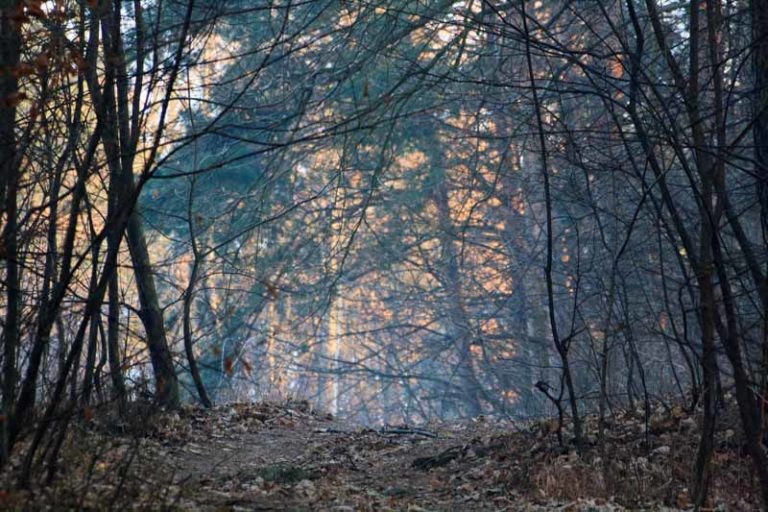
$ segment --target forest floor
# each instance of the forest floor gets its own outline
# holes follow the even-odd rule
[[[207,410],[195,408],[150,417],[137,410],[133,416],[134,425],[119,425],[88,415],[88,421],[79,422],[66,444],[53,486],[35,485],[23,492],[6,485],[0,493],[0,509],[61,508],[92,509],[267,510],[327,510],[340,512],[362,510],[613,510],[634,509],[671,510],[691,508],[688,490],[698,428],[697,419],[677,407],[657,407],[646,423],[639,414],[616,414],[607,425],[604,448],[592,446],[597,427],[595,418],[586,418],[588,446],[580,457],[572,447],[560,447],[552,421],[525,424],[487,419],[440,425],[402,426],[373,429],[350,425],[310,409],[306,402],[235,404]],[[755,484],[730,411],[723,413],[717,434],[709,508],[726,510],[757,510]],[[12,482],[8,471],[3,481]]]

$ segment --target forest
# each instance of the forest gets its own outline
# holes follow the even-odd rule
[[[768,497],[768,0],[0,0],[0,508],[267,510],[613,510],[629,509],[767,510]]]

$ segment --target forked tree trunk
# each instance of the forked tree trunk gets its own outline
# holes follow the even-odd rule
[[[126,205],[129,200],[136,200],[136,186],[134,182],[133,170],[137,145],[136,130],[140,129],[139,119],[141,115],[134,102],[132,111],[127,107],[130,103],[127,73],[127,60],[122,44],[120,3],[105,2],[98,13],[103,41],[103,51],[114,57],[106,60],[103,75],[104,88],[100,87],[98,78],[92,73],[89,77],[89,88],[94,96],[98,116],[104,127],[103,141],[111,177],[110,192],[118,203]],[[157,404],[170,408],[177,408],[180,404],[178,382],[173,365],[173,360],[167,340],[146,241],[139,213],[134,208],[127,221],[126,238],[130,252],[139,296],[141,319],[145,329],[146,341],[155,378]]]

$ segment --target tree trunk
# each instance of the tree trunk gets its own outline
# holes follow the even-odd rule
[[[552,203],[546,142],[542,115],[533,65],[531,51],[531,36],[529,31],[525,0],[521,4],[521,12],[525,38],[525,50],[527,69],[531,87],[539,146],[541,153],[541,172],[543,177],[546,218],[547,251],[544,271],[547,289],[550,325],[553,341],[561,360],[563,380],[567,389],[572,418],[575,442],[577,451],[581,453],[583,441],[581,421],[569,357],[569,342],[562,340],[559,334],[555,310],[553,278],[553,226]]]
[[[191,272],[189,284],[183,298],[183,328],[184,346],[190,373],[193,379],[201,404],[208,408],[212,407],[212,403],[205,388],[194,354],[191,323],[191,308],[194,296],[194,290],[197,280],[200,263],[199,255],[195,249],[193,268]]]
[[[768,244],[768,0],[751,0],[754,85],[754,117],[753,132],[755,168],[755,173],[757,180],[763,241]],[[768,316],[765,310],[766,305],[764,301],[763,306],[761,389],[763,397],[761,401],[761,433],[768,427],[766,405],[768,398]],[[768,281],[761,283],[764,288],[768,287]],[[763,290],[763,296],[768,296],[768,290]]]
[[[10,422],[16,393],[17,373],[16,360],[20,334],[20,284],[17,239],[17,192],[19,180],[19,165],[15,132],[16,124],[16,105],[18,94],[18,81],[13,73],[7,71],[0,74],[0,207],[0,216],[4,211],[7,223],[3,226],[0,250],[0,260],[5,263],[6,309],[2,335],[3,347],[3,370],[2,403],[4,419],[0,425],[1,430],[0,465],[7,461],[10,441],[8,426]],[[13,71],[19,62],[21,42],[19,26],[10,18],[21,2],[12,2],[10,7],[3,9],[0,15],[0,69]]]
[[[713,449],[715,422],[716,375],[717,371],[715,341],[715,327],[716,303],[712,273],[711,243],[712,231],[709,219],[707,215],[702,221],[700,269],[698,273],[698,279],[700,290],[700,306],[702,353],[701,361],[703,380],[703,401],[704,417],[697,455],[694,467],[694,478],[693,495],[697,509],[703,506],[709,489],[710,471],[710,461]],[[704,192],[705,200],[711,199],[711,195]]]
[[[751,0],[752,22],[752,48],[754,72],[754,115],[753,134],[756,172],[760,201],[763,232],[764,237],[768,236],[768,0]]]
[[[145,236],[138,211],[134,211],[129,218],[126,231],[128,244],[132,259],[141,308],[140,316],[145,329],[146,341],[155,377],[156,399],[160,405],[170,408],[176,408],[180,406],[180,400],[177,376],[174,369],[172,356],[167,341],[162,312],[160,308]]]
[[[121,361],[122,360],[119,347],[119,303],[118,274],[116,270],[110,278],[108,286],[108,310],[107,333],[107,345],[111,379],[115,398],[118,405],[118,410],[121,415],[125,412],[126,392]]]
[[[476,417],[483,413],[481,401],[482,387],[475,373],[471,348],[472,344],[472,334],[464,300],[464,295],[458,263],[459,256],[453,247],[454,241],[452,221],[450,215],[450,206],[448,202],[448,188],[444,175],[435,189],[435,200],[437,207],[441,250],[442,285],[446,295],[447,302],[446,306],[449,320],[448,331],[458,357],[456,373],[461,381],[465,403],[469,417]]]
[[[145,329],[146,341],[155,378],[157,404],[170,408],[177,408],[180,404],[178,382],[173,366],[173,359],[168,345],[146,241],[140,216],[133,202],[137,200],[133,172],[137,139],[128,129],[140,115],[139,111],[129,112],[126,60],[122,45],[122,36],[119,20],[121,16],[119,3],[106,2],[99,13],[104,51],[115,56],[111,59],[106,59],[103,75],[103,89],[99,84],[99,80],[93,71],[88,77],[89,88],[94,98],[97,116],[104,127],[103,142],[111,177],[110,192],[115,202],[129,208],[133,207],[127,222],[126,237],[131,256],[139,296],[141,312],[140,316]],[[119,238],[119,231],[110,235]]]

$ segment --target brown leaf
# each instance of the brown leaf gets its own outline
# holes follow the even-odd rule
[[[78,52],[72,51],[70,55],[73,61],[77,68],[80,72],[84,72],[87,68],[87,63],[84,57]]]
[[[11,72],[14,77],[19,78],[32,75],[35,71],[35,68],[31,64],[22,62],[16,65]]]
[[[277,286],[267,281],[264,281],[264,284],[271,299],[276,300],[278,297],[278,290]]]
[[[246,359],[242,359],[241,362],[244,372],[246,376],[250,376],[252,371],[252,366],[248,360]]]
[[[15,23],[17,27],[22,24],[30,21],[30,18],[26,14],[22,5],[18,5],[10,15],[8,15],[8,19]]]
[[[38,18],[43,19],[47,17],[46,13],[42,10],[41,6],[37,3],[31,3],[27,7],[27,13],[32,16]]]
[[[623,71],[623,66],[621,61],[619,57],[617,57],[610,61],[609,67],[611,76],[615,78],[621,78]]]
[[[27,98],[26,94],[22,92],[15,92],[10,94],[4,98],[0,99],[0,108],[11,108],[16,106],[23,100]]]
[[[48,69],[50,61],[47,54],[43,53],[34,58],[34,64],[38,71],[42,72]]]

